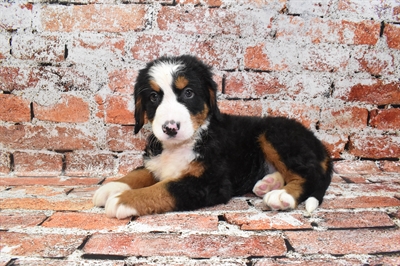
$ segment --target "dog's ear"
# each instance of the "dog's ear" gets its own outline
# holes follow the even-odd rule
[[[135,123],[134,133],[137,134],[143,126],[144,125],[145,117],[145,105],[144,105],[142,97],[139,92],[139,88],[138,87],[137,89],[135,85]]]
[[[221,114],[217,104],[217,84],[212,78],[212,76],[211,75],[208,81],[209,85],[208,89],[209,91],[209,100],[210,110],[211,112],[217,120],[220,120],[221,118]]]

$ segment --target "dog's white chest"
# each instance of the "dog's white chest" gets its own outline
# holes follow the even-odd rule
[[[155,178],[159,180],[159,181],[167,179],[175,179],[181,177],[182,173],[188,168],[189,163],[195,159],[196,155],[192,148],[191,144],[190,146],[187,146],[170,149],[166,149],[159,155],[151,158],[145,162],[145,167],[155,175]]]

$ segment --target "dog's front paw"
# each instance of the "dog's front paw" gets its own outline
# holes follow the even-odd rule
[[[108,199],[117,194],[119,194],[122,192],[130,189],[129,185],[126,184],[121,182],[111,182],[104,185],[98,189],[95,193],[93,197],[93,204],[96,206],[105,206]]]
[[[280,189],[284,186],[284,180],[282,176],[279,172],[274,172],[274,173],[266,175],[263,179],[259,180],[255,185],[253,189],[253,193],[258,196],[262,197],[267,193],[273,190]]]
[[[296,206],[296,201],[293,196],[287,193],[285,189],[281,189],[279,190],[274,190],[269,192],[265,195],[263,199],[267,206],[268,206],[273,210],[279,210],[294,209]]]
[[[119,193],[109,198],[106,203],[105,207],[106,215],[109,217],[115,217],[118,219],[123,219],[127,217],[133,216],[137,216],[139,215],[138,211],[134,208],[127,205],[121,202],[120,197],[122,193]]]

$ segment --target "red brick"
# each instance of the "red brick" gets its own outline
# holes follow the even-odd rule
[[[385,172],[389,172],[400,173],[400,161],[380,161],[379,164],[380,164],[380,168]]]
[[[264,43],[261,43],[254,46],[247,47],[245,52],[244,59],[245,68],[267,71],[277,71],[288,70],[289,66],[287,60],[289,60],[287,55],[282,54],[281,52],[275,57],[271,58],[272,55],[268,49],[270,49],[270,47]],[[278,50],[274,53],[278,54]]]
[[[370,112],[370,123],[369,121],[370,126],[380,129],[385,130],[396,130],[400,128],[400,108],[393,108],[389,109],[385,109],[379,110],[380,109],[375,109]]]
[[[331,108],[322,110],[321,113],[321,119],[319,122],[319,128],[323,130],[339,129],[344,130],[344,129],[353,130],[358,130],[363,129],[367,126],[368,114],[368,110],[364,108],[356,107],[346,107],[336,110]]]
[[[109,95],[106,99],[105,104],[105,121],[108,123],[131,125],[135,123],[134,116],[134,101],[132,96]]]
[[[115,230],[122,226],[126,225],[130,220],[130,218],[122,220],[107,218],[104,214],[86,213],[64,212],[57,212],[54,214],[42,224],[43,227],[54,228],[76,228],[86,230]]]
[[[46,5],[42,7],[39,14],[43,30],[55,32],[64,31],[68,32],[77,31],[89,31],[122,32],[141,30],[144,29],[146,21],[146,9],[145,5],[127,4],[129,5],[100,5],[91,4],[87,5],[73,5],[69,6],[55,5]]]
[[[158,234],[94,234],[85,245],[83,249],[84,253],[93,255],[98,254],[131,256],[185,256],[193,258],[210,258],[216,256],[224,258],[235,257],[264,256],[283,256],[286,252],[286,248],[282,236],[273,236],[269,235],[244,237],[224,235],[196,235]]]
[[[65,156],[65,175],[70,176],[107,176],[112,175],[116,166],[115,158],[113,154],[93,154],[79,153],[76,152],[72,153],[67,153]]]
[[[381,171],[375,161],[338,161],[334,163],[335,172],[339,174],[373,174],[380,173]]]
[[[116,266],[124,266],[126,265],[124,261],[122,260],[115,260],[114,258],[109,260],[79,260],[79,262],[73,258],[71,259],[64,259],[62,260],[58,259],[36,258],[28,258],[21,257],[13,261],[14,265],[34,266],[42,265],[51,266],[67,266],[76,265],[77,263],[85,265],[93,265]],[[134,265],[140,265],[138,264],[134,263],[136,264]]]
[[[16,175],[21,176],[57,176],[61,174],[62,167],[63,163],[63,155],[54,153],[30,152],[14,152],[14,170]]]
[[[389,48],[398,49],[400,49],[400,25],[392,24],[385,24],[384,32],[384,36],[386,36],[387,44]]]
[[[400,200],[393,197],[379,196],[358,196],[360,197],[346,198],[337,197],[334,199],[325,199],[320,207],[323,209],[346,209],[350,208],[352,209],[361,208],[367,208],[390,207],[395,207],[400,205]]]
[[[0,175],[3,174],[8,174],[11,170],[11,159],[10,155],[12,155],[8,152],[0,151]]]
[[[109,73],[108,76],[109,80],[108,87],[114,92],[132,95],[134,90],[134,86],[138,72],[136,70],[130,69],[125,69],[121,70],[117,69]]]
[[[397,252],[400,248],[400,230],[377,230],[361,229],[359,230],[346,230],[324,231],[308,231],[286,232],[285,233],[290,243],[296,252],[303,254],[331,254],[335,255],[356,254],[392,252]]]
[[[105,115],[104,111],[105,107],[105,100],[102,95],[96,94],[94,97],[94,99],[97,105],[96,116],[97,117],[103,119],[104,119]]]
[[[0,141],[6,148],[19,149],[33,149],[38,150],[42,149],[55,150],[69,150],[92,149],[96,146],[94,144],[95,138],[88,135],[80,129],[57,126],[50,126],[46,127],[42,126],[22,125],[10,125],[8,126],[0,126]]]
[[[57,36],[53,36],[33,35],[17,35],[13,37],[12,44],[12,51],[13,56],[19,59],[28,60],[33,60],[41,62],[60,62],[64,60],[65,50],[65,40]]]
[[[143,158],[142,154],[134,153],[124,153],[119,155],[118,174],[122,174],[124,175],[138,167],[143,165]]]
[[[176,232],[184,230],[203,231],[218,231],[218,219],[217,215],[212,215],[192,213],[168,213],[166,214],[146,216],[137,217],[132,224],[133,227],[145,227],[152,231]]]
[[[2,2],[0,6],[0,12],[2,15],[0,18],[0,24],[3,29],[10,31],[27,28],[31,27],[32,19],[32,9],[33,5],[30,3],[26,3],[22,4]]]
[[[306,220],[304,218],[302,214],[279,213],[273,212],[259,212],[255,213],[248,212],[244,213],[229,213],[223,214],[227,222],[240,226],[240,230],[280,230],[303,229],[308,229],[312,228],[311,224]]]
[[[22,195],[32,197],[47,197],[60,196],[64,196],[72,190],[72,188],[65,188],[60,186],[58,187],[49,186],[46,184],[47,185],[39,186],[33,186],[29,185],[15,186],[11,187],[6,193],[10,195],[14,194],[18,195]]]
[[[18,256],[37,256],[57,258],[65,257],[70,255],[82,244],[86,236],[71,234],[33,234],[10,232],[0,232],[0,236],[2,240],[0,244],[0,248],[3,254]]]
[[[41,177],[5,177],[0,179],[0,185],[7,186],[34,186],[38,185],[49,186],[82,186],[95,185],[99,183],[103,179],[95,178],[72,178],[74,177],[65,178],[53,177],[49,178]]]
[[[224,70],[235,70],[239,68],[239,60],[238,53],[240,56],[242,49],[241,44],[235,40],[214,39],[210,39],[197,39],[197,42],[191,43],[189,53],[198,55],[199,58],[207,64],[217,69]]]
[[[394,61],[393,57],[390,53],[390,51],[384,51],[365,49],[364,47],[360,50],[359,54],[355,54],[354,57],[358,62],[360,66],[360,70],[371,74],[375,76],[387,74],[393,74],[394,70]]]
[[[400,158],[400,137],[396,136],[389,135],[381,136],[364,136],[354,135],[350,137],[349,148],[349,152],[353,155],[358,157],[375,159],[388,158]]]
[[[54,105],[46,106],[40,105],[36,103],[33,104],[34,115],[37,119],[46,121],[59,122],[81,123],[89,121],[89,104],[85,101],[82,98],[70,95],[62,95],[60,100]]]
[[[317,106],[297,102],[275,101],[273,102],[269,102],[267,106],[265,111],[266,115],[275,116],[281,116],[286,117],[297,120],[298,122],[302,123],[305,127],[310,128],[314,127],[314,125],[318,122],[319,118],[320,108]]]
[[[23,68],[11,67],[0,67],[0,89],[4,91],[22,90],[35,87],[38,82],[40,77],[38,69]]]
[[[144,149],[146,141],[145,131],[144,129],[138,134],[134,136],[134,126],[110,126],[107,131],[107,144],[109,149],[113,151],[140,151]]]
[[[2,206],[2,209],[10,209],[33,210],[41,210],[64,211],[77,211],[88,210],[94,207],[93,206],[92,199],[76,199],[60,197],[60,199],[32,198],[8,198],[0,199],[0,206]]]
[[[327,149],[330,153],[331,157],[336,159],[341,158],[341,153],[343,152],[348,141],[348,136],[339,134],[323,133],[320,131],[315,134],[323,143]]]
[[[221,100],[223,101],[219,101],[219,107],[221,111],[221,112],[231,114],[240,115],[261,116],[262,114],[262,105],[260,101],[256,101],[252,100],[248,101],[224,100]]]
[[[393,16],[395,21],[400,21],[400,6],[394,6],[393,9]]]
[[[176,6],[164,6],[158,14],[157,21],[159,28],[164,31],[191,34],[223,34],[244,36],[266,36],[267,32],[270,27],[270,21],[265,13],[260,9],[244,9],[239,12],[229,9],[211,8],[204,8],[200,7],[196,8],[191,8]]]
[[[374,79],[370,80],[365,80],[365,82],[351,85],[352,81],[344,81],[345,85],[338,88],[337,89],[334,94],[336,97],[346,101],[356,101],[379,105],[396,104],[400,104],[400,82],[390,82],[386,83],[379,79]]]
[[[322,220],[318,222],[318,226],[331,229],[348,228],[361,228],[384,227],[393,227],[394,224],[390,217],[384,212],[378,211],[362,211],[358,212],[318,212],[312,215],[317,218]]]
[[[31,118],[30,102],[20,97],[9,94],[0,94],[0,120],[4,121],[17,122],[30,122]]]
[[[19,228],[32,227],[38,225],[44,221],[48,217],[44,214],[31,214],[27,215],[26,213],[0,213],[0,228],[3,230],[7,230],[13,228]]]
[[[281,83],[277,78],[267,73],[241,72],[233,72],[227,74],[225,81],[225,93],[231,97],[250,98],[259,98],[273,95],[277,95],[283,92],[287,95],[287,89],[286,85]]]
[[[206,5],[210,7],[219,7],[223,4],[223,0],[176,0],[175,2],[178,4],[189,4],[198,5],[202,4]]]

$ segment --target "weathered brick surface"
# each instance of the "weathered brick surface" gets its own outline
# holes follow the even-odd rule
[[[108,176],[113,174],[116,164],[116,159],[113,154],[97,154],[75,153],[67,153],[65,156],[65,175],[70,176]]]
[[[273,256],[280,256],[286,254],[286,248],[282,237],[270,235],[242,237],[236,236],[206,235],[195,235],[181,236],[177,234],[160,234],[156,235],[148,234],[95,234],[89,240],[84,248],[84,252],[88,254],[107,254],[142,256],[156,255],[161,256],[185,256],[201,258],[210,258],[215,256],[224,257]]]
[[[62,234],[48,234],[44,235],[9,232],[0,232],[1,240],[0,246],[3,254],[22,256],[37,256],[57,258],[66,257],[74,252],[84,240],[85,236]]]
[[[0,265],[277,265],[288,264],[311,265],[398,265],[399,261],[399,160],[400,51],[399,29],[400,9],[396,0],[380,1],[346,0],[327,1],[311,0],[252,0],[248,1],[210,0],[113,1],[108,0],[38,1],[4,1],[0,5],[0,215],[1,246]],[[134,135],[134,85],[138,72],[149,61],[163,55],[170,56],[191,53],[211,65],[218,85],[218,98],[221,111],[233,114],[289,117],[300,121],[321,139],[335,160],[335,173],[323,203],[314,214],[305,214],[304,203],[296,211],[270,212],[261,199],[250,194],[233,199],[227,203],[191,212],[162,214],[119,221],[105,217],[103,208],[93,208],[91,199],[99,184],[111,181],[143,164],[142,151],[150,127],[146,125],[138,135]]]
[[[63,159],[61,154],[49,153],[41,153],[33,152],[35,153],[20,152],[16,152],[13,154],[15,167],[14,170],[17,176],[57,176],[61,174]]]
[[[119,6],[95,5],[78,5],[68,6],[58,5],[54,6],[50,5],[46,5],[39,9],[42,29],[48,31],[64,31],[68,32],[75,31],[96,31],[117,32],[143,29],[146,21],[145,17],[146,11],[146,7],[143,5],[123,5]]]
[[[335,255],[356,254],[392,252],[397,252],[400,248],[400,234],[399,230],[371,230],[365,229],[363,230],[329,231],[293,232],[286,232],[285,234],[293,247],[298,252],[304,254],[331,254]]]
[[[73,96],[67,95],[63,95],[58,103],[50,106],[45,106],[35,103],[34,102],[33,107],[34,113],[36,118],[40,120],[58,122],[63,122],[80,123],[85,122],[89,120],[89,107],[88,103],[81,98]]]
[[[87,135],[84,131],[76,128],[57,126],[43,127],[45,126],[19,125],[10,125],[8,126],[0,126],[0,142],[5,148],[26,149],[39,150],[43,149],[60,150],[93,149],[94,145],[93,142],[95,138]]]
[[[30,102],[17,96],[4,94],[0,94],[0,103],[1,101],[0,110],[0,120],[4,121],[17,122],[29,122],[31,119],[31,115]]]

